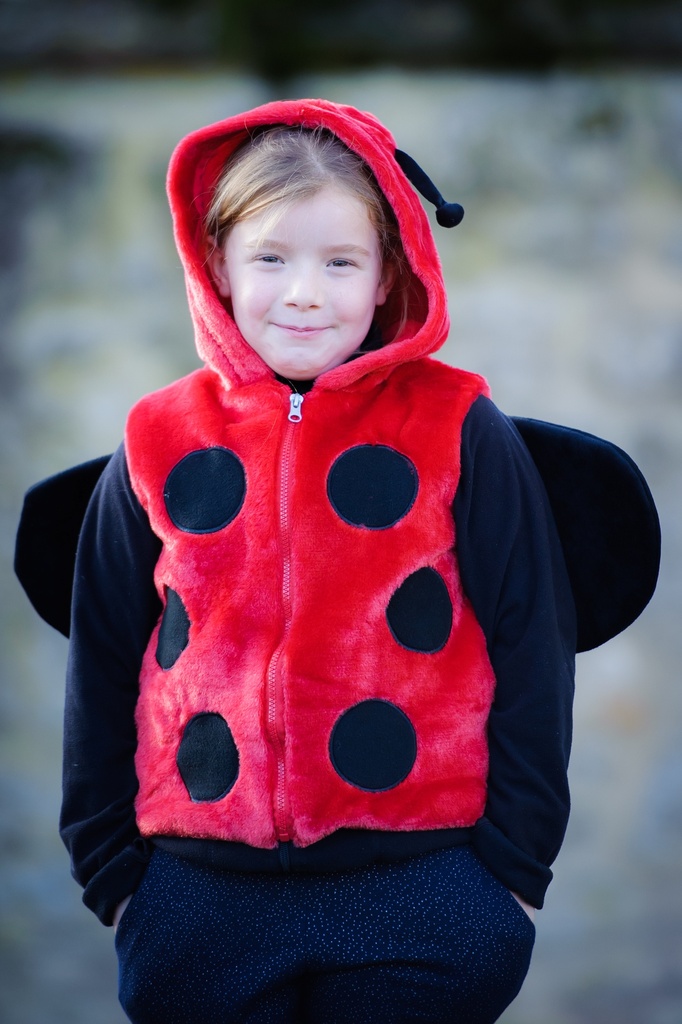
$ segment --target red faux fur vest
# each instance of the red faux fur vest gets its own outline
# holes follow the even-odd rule
[[[332,390],[315,385],[290,420],[290,389],[269,376],[230,390],[212,369],[203,369],[142,400],[130,414],[125,442],[133,487],[163,545],[155,581],[165,609],[144,657],[137,714],[138,823],[142,833],[235,840],[266,849],[288,839],[303,847],[342,827],[413,830],[472,825],[484,813],[487,767],[486,723],[495,685],[483,635],[461,590],[456,560],[452,504],[458,482],[460,427],[474,399],[488,390],[483,379],[427,358],[414,360]]]

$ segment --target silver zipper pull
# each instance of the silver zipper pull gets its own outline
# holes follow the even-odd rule
[[[298,422],[302,420],[302,414],[301,409],[304,397],[304,394],[295,393],[290,394],[290,408],[288,416],[288,420],[291,422]]]

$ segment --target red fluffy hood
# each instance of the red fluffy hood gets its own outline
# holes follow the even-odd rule
[[[395,158],[396,145],[391,133],[371,114],[320,99],[273,102],[206,127],[187,135],[176,148],[169,167],[168,190],[177,247],[184,267],[191,313],[194,323],[197,349],[201,358],[221,376],[227,387],[251,384],[273,373],[245,341],[216,292],[207,269],[203,223],[216,181],[228,157],[245,139],[250,128],[274,124],[322,126],[333,132],[368,163],[397,215],[404,249],[412,271],[409,288],[408,323],[398,340],[392,340],[392,325],[400,319],[395,296],[378,308],[376,318],[387,345],[329,371],[317,380],[319,386],[336,390],[370,373],[375,380],[396,365],[433,353],[446,340],[449,325],[441,266],[427,217],[420,200]]]

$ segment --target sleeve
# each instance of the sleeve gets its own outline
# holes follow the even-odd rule
[[[460,481],[454,504],[457,552],[463,587],[486,637],[488,651],[496,678],[496,692],[488,723],[489,761],[488,792],[485,814],[473,829],[473,848],[499,880],[536,907],[541,907],[552,875],[550,868],[564,837],[570,806],[567,771],[571,740],[576,633],[575,609],[562,551],[542,481],[529,453],[512,422],[486,398],[478,398],[463,425]]]
[[[111,924],[115,907],[138,886],[152,850],[136,829],[134,802],[138,787],[134,763],[136,736],[134,716],[142,658],[161,608],[152,578],[161,547],[131,487],[123,446],[113,456],[98,483],[87,510],[79,540],[73,589],[71,628],[67,675],[64,732],[63,791],[60,833],[70,854],[73,876],[84,888],[83,901],[106,924]]]

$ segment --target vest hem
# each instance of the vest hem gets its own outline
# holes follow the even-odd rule
[[[271,849],[255,848],[239,842],[162,835],[149,837],[153,844],[164,851],[205,866],[222,870],[271,873],[337,871],[366,867],[373,863],[390,863],[469,843],[473,829],[468,827],[407,832],[391,832],[357,829],[341,829],[303,849],[291,842],[280,844]],[[286,855],[282,856],[282,846],[286,846]]]

